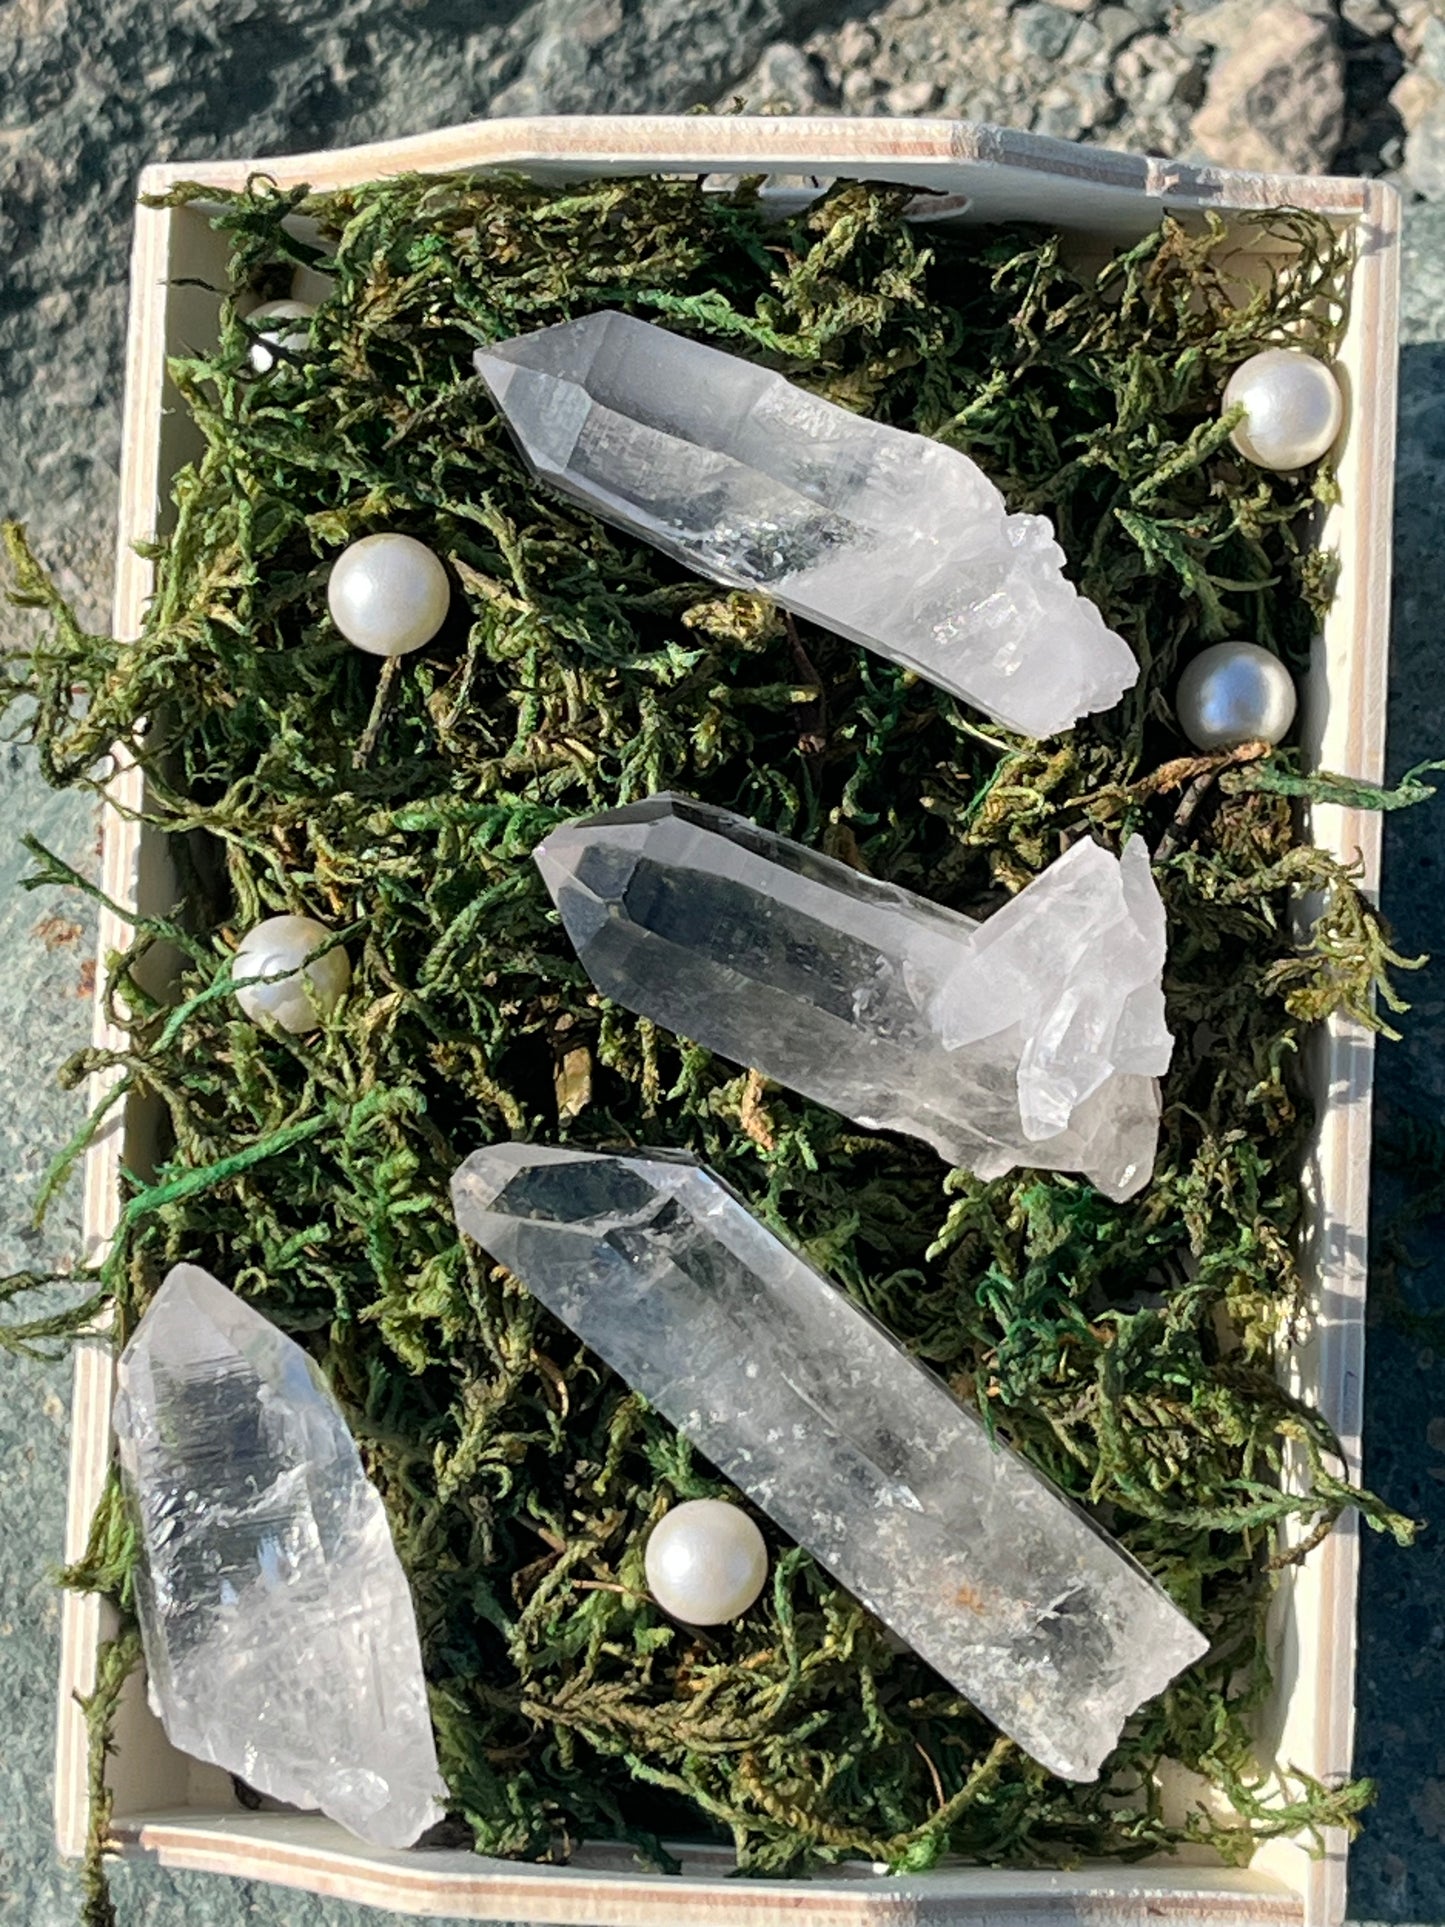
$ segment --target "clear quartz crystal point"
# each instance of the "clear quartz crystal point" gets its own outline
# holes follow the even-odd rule
[[[759,1223],[723,1181],[691,1159],[652,1151],[628,1157],[507,1142],[477,1151],[455,1173],[451,1188],[459,1226],[704,1452],[720,1470],[944,1677],[1037,1760],[1067,1779],[1094,1779],[1129,1715],[1207,1650],[1207,1643],[1141,1567],[1042,1475],[990,1440],[980,1419],[800,1255]]]
[[[1082,1172],[1113,1198],[1127,1198],[1148,1182],[1157,1144],[1160,1076],[1172,1054],[1161,986],[1166,923],[1143,843],[1134,837],[1118,859],[1088,839],[1077,844],[982,924],[759,828],[748,819],[665,793],[613,812],[561,825],[534,853],[577,954],[597,987],[617,1003],[874,1129],[895,1129],[929,1142],[949,1161],[991,1179],[1018,1165]]]
[[[114,1419],[123,1478],[138,1515],[143,1545],[137,1600],[153,1708],[178,1749],[235,1773],[260,1792],[302,1808],[318,1808],[370,1843],[405,1848],[445,1814],[413,1605],[378,1493],[368,1480],[344,1417],[315,1365],[301,1348],[204,1270],[184,1263],[170,1272],[121,1357]]]
[[[614,311],[604,311],[481,348],[474,361],[532,472],[554,488],[716,582],[752,590],[917,672],[1009,727],[1040,738],[1069,727],[1083,714],[1110,709],[1138,677],[1133,653],[1062,574],[1065,558],[1045,517],[1008,513],[1003,496],[969,457],[937,441],[855,415],[744,359]]]

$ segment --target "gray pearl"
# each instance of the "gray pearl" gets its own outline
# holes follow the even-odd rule
[[[1180,678],[1176,694],[1176,713],[1180,727],[1192,743],[1203,751],[1230,748],[1256,740],[1277,744],[1289,730],[1296,712],[1297,698],[1293,677],[1281,661],[1259,645],[1243,641],[1230,641],[1208,647],[1189,663]]]

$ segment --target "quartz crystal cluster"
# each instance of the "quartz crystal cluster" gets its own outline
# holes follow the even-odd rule
[[[140,1520],[143,1554],[136,1593],[153,1707],[177,1748],[236,1773],[257,1790],[302,1808],[318,1808],[375,1845],[403,1848],[444,1815],[412,1597],[394,1548],[380,1497],[367,1479],[344,1417],[313,1363],[294,1342],[205,1271],[184,1263],[171,1271],[121,1357],[115,1419],[122,1473]]]
[[[1040,1474],[989,1439],[981,1421],[798,1253],[761,1225],[722,1181],[690,1159],[651,1151],[630,1157],[507,1142],[474,1152],[451,1184],[459,1225],[702,1450],[733,1482],[986,1715],[1050,1770],[1077,1781],[1095,1778],[1129,1714],[1207,1650],[1207,1643],[1139,1566]]]
[[[1016,730],[1041,737],[1069,727],[1082,715],[1111,708],[1138,677],[1133,653],[1063,575],[1064,556],[1045,517],[1009,513],[999,491],[970,457],[942,443],[853,414],[742,358],[617,312],[603,311],[480,349],[474,360],[531,471],[554,488],[713,580],[754,591],[903,665]]]
[[[1157,1141],[1160,1076],[1172,1053],[1161,988],[1166,923],[1143,844],[1132,838],[1119,859],[1088,839],[1078,843],[981,924],[705,804],[665,793],[624,809],[561,825],[534,852],[568,935],[597,987],[616,1002],[873,1128],[921,1137],[947,1159],[989,1179],[1022,1165],[1082,1172],[1113,1198],[1132,1196],[1150,1176]]]

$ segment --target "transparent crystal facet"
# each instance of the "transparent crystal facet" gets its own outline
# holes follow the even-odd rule
[[[568,934],[596,986],[616,1002],[875,1129],[895,1129],[926,1140],[948,1160],[989,1178],[1021,1165],[1082,1172],[1117,1199],[1134,1194],[1150,1176],[1157,1141],[1160,1076],[1173,1048],[1163,1005],[1164,915],[1141,840],[1132,839],[1119,860],[1090,840],[1080,841],[988,920],[978,923],[759,828],[748,820],[678,796],[660,795],[628,808],[560,826],[534,852]]]
[[[979,1418],[794,1250],[761,1225],[722,1181],[690,1159],[651,1151],[626,1157],[511,1143],[478,1150],[458,1170],[451,1185],[459,1225],[701,1449],[737,1485],[930,1664],[1041,1763],[1069,1779],[1094,1779],[1129,1714],[1203,1654],[1208,1644],[1135,1561],[1024,1460],[990,1441]]]
[[[853,415],[747,360],[618,312],[604,311],[480,349],[474,360],[532,472],[560,491],[715,581],[763,592],[782,605],[892,659],[1023,733],[1044,737],[1115,704],[1138,677],[1133,653],[1062,574],[1065,558],[1045,517],[1009,513],[999,491],[969,457],[932,439]]]
[[[299,1807],[316,1807],[375,1845],[403,1848],[443,1817],[440,1780],[411,1593],[395,1552],[381,1499],[368,1480],[342,1413],[307,1353],[198,1266],[179,1265],[171,1271],[122,1356],[114,1419],[123,1476],[140,1521],[144,1554],[136,1592],[153,1707],[177,1748],[236,1773],[257,1790]]]

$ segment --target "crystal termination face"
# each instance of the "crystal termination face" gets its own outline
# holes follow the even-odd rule
[[[459,1226],[704,1452],[735,1484],[993,1722],[1057,1775],[1093,1780],[1130,1714],[1207,1651],[1207,1643],[1141,1567],[1023,1459],[990,1441],[980,1420],[797,1252],[761,1225],[722,1180],[689,1158],[650,1151],[627,1157],[507,1142],[474,1152],[453,1176],[452,1191]]]
[[[356,1444],[320,1372],[302,1349],[208,1273],[185,1263],[172,1269],[121,1357],[114,1419],[124,1483],[140,1522],[144,1551],[136,1592],[153,1708],[178,1749],[238,1774],[255,1789],[301,1808],[317,1808],[373,1844],[400,1849],[445,1816],[411,1593],[392,1542],[381,1498],[365,1476]]]
[[[1083,839],[982,924],[764,830],[744,818],[668,793],[633,806],[559,826],[534,853],[568,935],[593,982],[611,1000],[874,1129],[893,1129],[925,1140],[950,1162],[992,1179],[1019,1165],[1083,1173],[1114,1199],[1125,1199],[1147,1183],[1158,1142],[1158,1083],[1173,1050],[1161,990],[1166,922],[1142,841],[1132,838],[1120,858]]]
[[[481,348],[474,361],[532,473],[562,493],[716,582],[754,591],[914,671],[1011,728],[1043,738],[1114,705],[1139,676],[1133,652],[1062,574],[1065,559],[1044,516],[1008,513],[1002,494],[968,456],[935,440],[855,415],[736,355],[614,311],[604,311]]]

